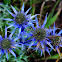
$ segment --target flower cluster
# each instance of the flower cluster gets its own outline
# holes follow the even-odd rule
[[[16,9],[11,5],[12,8],[15,14],[14,14],[8,10],[7,11],[15,18],[12,19],[8,18],[4,18],[4,20],[10,21],[14,22],[9,24],[11,25],[7,27],[5,27],[5,37],[3,38],[0,34],[0,53],[2,56],[5,52],[7,60],[8,58],[8,53],[11,52],[11,53],[15,58],[16,56],[16,55],[12,50],[12,49],[16,49],[18,47],[22,47],[22,50],[26,49],[24,48],[27,47],[29,48],[26,48],[29,52],[29,49],[32,49],[37,51],[37,50],[41,51],[41,57],[42,55],[46,50],[49,54],[49,56],[51,51],[53,48],[53,50],[58,52],[60,56],[59,47],[62,47],[62,38],[60,34],[62,33],[62,29],[58,34],[55,32],[57,28],[55,27],[55,23],[53,29],[49,28],[49,29],[45,27],[47,20],[47,13],[44,21],[44,22],[40,27],[39,24],[37,17],[38,14],[31,16],[33,15],[29,14],[28,13],[31,8],[31,6],[25,13],[24,10],[24,2],[20,12],[16,11]],[[13,26],[14,26],[15,27],[11,34],[10,34],[8,38],[7,36],[7,29]],[[18,28],[19,34],[18,32],[17,36],[14,40],[13,38],[14,37],[12,37],[15,32],[15,31],[18,27],[19,29]],[[25,31],[28,30],[29,27],[31,27],[29,30],[29,32]],[[18,40],[19,38],[19,42],[16,42],[16,40]],[[34,22],[36,25],[37,26],[34,26]],[[23,32],[22,30],[23,28]]]

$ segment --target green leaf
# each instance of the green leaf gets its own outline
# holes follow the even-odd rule
[[[49,26],[50,25],[55,22],[58,16],[57,13],[54,17],[53,15],[56,7],[60,1],[61,0],[58,0],[54,6],[52,10],[52,12],[50,12],[49,16],[48,14],[47,22],[45,26],[46,27],[48,28]],[[53,21],[52,22],[52,20],[53,20]]]
[[[54,13],[55,9],[58,4],[60,0],[58,0],[54,6],[52,10],[52,12],[50,12],[50,14],[48,16],[47,22],[51,19]]]
[[[30,56],[24,56],[23,59],[27,62],[28,62],[28,59],[26,59]]]
[[[55,54],[57,55],[54,55],[50,57],[47,58],[49,59],[55,59],[59,58],[59,54]]]
[[[11,0],[3,0],[5,5],[6,4],[8,3],[9,5],[11,2]]]
[[[35,1],[34,0],[30,0],[30,6],[32,6],[32,10],[30,10],[30,14],[31,12],[33,16],[35,13]],[[33,4],[33,2],[34,2],[34,3]]]
[[[59,58],[62,59],[62,52],[61,54],[61,58],[60,58],[59,54],[56,54],[50,57],[47,57],[47,59],[58,59]],[[45,58],[42,58],[43,61]]]
[[[59,13],[60,15],[61,9],[59,9],[59,11],[47,22],[45,26],[47,28],[53,23],[55,22],[58,17]]]
[[[30,4],[30,2],[32,2],[32,4],[35,3],[40,3],[42,1],[38,0],[40,1],[36,0],[38,1],[32,0],[29,2],[26,2],[26,4]]]
[[[47,59],[55,59],[59,58],[59,54],[56,54],[50,57],[47,57]],[[43,61],[45,58],[42,58]]]

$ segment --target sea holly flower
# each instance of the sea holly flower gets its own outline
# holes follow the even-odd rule
[[[6,57],[8,59],[8,54],[10,52],[16,58],[16,54],[12,51],[12,49],[16,49],[17,47],[20,47],[19,42],[16,42],[16,40],[18,40],[20,38],[20,36],[19,37],[17,37],[14,39],[12,38],[12,36],[16,29],[16,28],[13,30],[13,32],[9,35],[9,37],[7,37],[7,27],[5,28],[5,37],[4,38],[0,35],[0,53],[2,55],[5,53],[6,54]],[[8,52],[8,51],[10,51]]]
[[[61,38],[62,29],[57,35],[56,30],[55,24],[54,22],[54,27],[52,32],[51,33],[50,37],[49,38],[53,46],[59,54],[60,58],[61,56],[59,48],[62,47],[62,36]]]
[[[39,14],[33,15],[32,17],[31,14],[28,14],[29,11],[32,8],[30,7],[26,12],[24,12],[24,3],[23,4],[20,12],[16,11],[16,9],[12,5],[11,6],[15,14],[14,14],[8,10],[7,11],[14,17],[13,19],[10,19],[10,18],[5,18],[4,20],[8,20],[8,21],[14,21],[14,24],[10,24],[10,26],[8,28],[14,26],[19,28],[19,34],[21,32],[22,27],[33,26],[33,23],[35,20],[32,20],[32,18],[33,18]],[[27,14],[28,14],[28,15]]]
[[[51,46],[51,42],[48,41],[51,40],[47,37],[51,36],[49,34],[52,30],[53,29],[49,29],[45,28],[45,25],[47,21],[47,13],[44,21],[44,22],[42,26],[39,26],[38,20],[36,16],[36,20],[35,18],[36,22],[36,26],[35,28],[34,26],[32,31],[29,31],[31,32],[27,34],[30,34],[28,35],[32,37],[32,41],[30,45],[29,43],[28,51],[31,47],[32,46],[36,43],[37,43],[36,47],[37,45],[36,49],[36,51],[39,47],[41,43],[42,49],[44,49],[44,43],[45,43],[51,47],[53,49],[54,49],[52,45]]]

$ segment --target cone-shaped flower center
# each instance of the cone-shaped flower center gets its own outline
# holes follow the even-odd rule
[[[10,48],[11,48],[11,40],[7,39],[3,39],[1,42],[1,45],[2,49],[6,49],[6,50]]]
[[[27,22],[27,19],[26,19],[24,14],[20,12],[15,16],[14,21],[17,22],[15,23],[20,25]]]
[[[34,37],[37,39],[35,40],[42,40],[46,38],[46,31],[43,29],[39,28],[35,30],[34,29],[33,36]]]
[[[58,46],[59,45],[61,41],[60,37],[56,36],[54,36],[50,38],[51,42],[52,42],[53,46]]]

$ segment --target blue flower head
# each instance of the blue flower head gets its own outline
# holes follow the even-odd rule
[[[51,46],[51,42],[48,41],[51,40],[47,37],[51,36],[49,34],[52,30],[53,29],[49,29],[45,28],[45,25],[47,21],[47,13],[43,24],[44,25],[39,26],[38,20],[37,17],[35,18],[36,22],[36,27],[33,27],[33,31],[30,32],[29,35],[32,36],[32,41],[30,45],[29,43],[29,46],[28,51],[31,47],[32,46],[36,43],[37,43],[37,44],[36,51],[41,43],[42,49],[44,49],[44,43],[45,43],[51,47],[53,49],[54,49],[52,45]]]
[[[20,38],[20,36],[15,38],[15,39],[12,38],[13,32],[14,34],[16,27],[14,30],[9,36],[8,38],[7,36],[7,26],[5,29],[5,37],[3,38],[0,34],[0,53],[2,56],[5,52],[7,60],[8,58],[8,50],[15,58],[16,56],[16,54],[11,50],[16,48],[21,46],[19,44],[18,42],[16,43],[15,41]]]
[[[12,24],[7,28],[14,26],[16,27],[16,25],[19,29],[19,33],[21,30],[23,25],[25,27],[29,26],[33,26],[32,22],[33,24],[33,21],[36,21],[31,19],[34,18],[36,15],[37,17],[37,14],[32,16],[30,15],[32,14],[28,14],[27,16],[27,14],[31,8],[31,6],[25,13],[24,10],[24,2],[23,4],[20,12],[16,11],[16,9],[11,5],[12,8],[15,14],[14,14],[8,10],[7,10],[14,18],[13,19],[7,18],[6,18],[3,20],[14,21],[14,24]]]
[[[53,46],[59,54],[61,57],[60,53],[59,48],[62,47],[62,36],[61,38],[62,29],[57,35],[56,30],[57,29],[59,29],[55,27],[55,23],[54,22],[54,27],[51,33],[51,36],[49,38]]]

